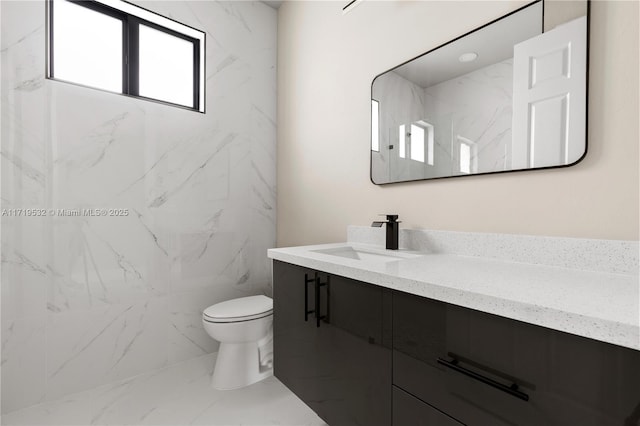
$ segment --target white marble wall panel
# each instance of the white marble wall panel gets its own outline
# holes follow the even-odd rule
[[[250,221],[252,237],[246,251],[248,262],[256,266],[249,272],[258,276],[271,276],[271,264],[262,262],[266,250],[274,245],[273,243],[276,239],[276,167],[276,121],[272,118],[276,116],[275,104],[259,102],[252,105],[250,113],[250,165],[251,184],[249,196]],[[267,87],[274,94],[276,90],[274,79],[266,84],[259,84],[261,88]],[[271,280],[268,287],[266,295],[272,296]],[[248,281],[253,281],[253,277],[248,276]],[[272,71],[275,75],[275,65]]]
[[[271,292],[270,273],[266,250],[275,245],[276,41],[276,11],[260,2],[143,1],[141,6],[206,31],[206,115],[45,79],[45,1],[5,1],[1,2],[2,134],[0,157],[2,167],[1,208],[86,209],[119,208],[128,210],[128,216],[92,217],[61,216],[51,217],[2,217],[2,412],[6,412],[126,377],[216,350],[218,346],[205,333],[200,319],[202,308],[230,298]]]
[[[216,351],[220,345],[208,336],[202,326],[202,311],[217,300],[233,297],[233,290],[228,287],[220,287],[218,292],[213,292],[209,289],[191,291],[171,295],[169,302],[170,315],[169,322],[169,362],[171,363],[195,357]]]
[[[2,318],[2,356],[1,360],[2,378],[2,406],[13,408],[20,407],[44,401],[46,396],[46,338],[45,334],[46,326],[46,318],[42,314],[9,319]]]
[[[44,102],[44,63],[37,53],[42,51],[45,27],[42,18],[42,6],[33,2],[1,2],[0,50],[1,146],[0,152],[1,170],[1,208],[41,206],[47,201],[49,151],[44,131],[47,121],[47,109]],[[30,217],[28,221],[2,216],[1,316],[2,328],[2,406],[4,411],[45,400],[46,393],[46,304],[51,274],[46,262],[50,252],[42,246],[49,237],[47,231],[48,220]],[[22,17],[19,19],[5,19],[10,15]]]
[[[166,297],[158,298],[142,298],[124,303],[110,304],[99,308],[82,311],[49,314],[46,332],[47,336],[47,399],[56,399],[79,390],[89,389],[96,386],[164,366],[167,362],[166,339],[168,324],[168,306]]]

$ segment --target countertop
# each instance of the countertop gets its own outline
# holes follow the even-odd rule
[[[353,243],[329,244],[270,249],[268,253],[269,258],[354,279],[420,296],[605,342],[640,351],[640,287],[638,274],[611,273],[523,263],[472,256],[449,254],[432,254],[405,250],[391,251],[391,255],[400,256],[397,260],[387,261],[351,259],[314,251],[350,246],[354,249],[383,254],[385,250],[373,245]]]

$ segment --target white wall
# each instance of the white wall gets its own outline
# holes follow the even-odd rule
[[[381,213],[399,213],[403,227],[469,231],[637,240],[639,236],[638,29],[638,2],[592,1],[589,98],[589,151],[586,159],[575,167],[378,186],[369,181],[370,83],[377,74],[516,8],[525,3],[508,1],[484,2],[480,1],[458,2],[366,1],[347,15],[342,15],[340,2],[284,2],[279,11],[278,60],[278,245],[283,246],[346,240],[347,224],[367,225]]]
[[[2,72],[2,208],[123,208],[131,211],[127,217],[2,217],[2,411],[6,412],[150,370],[217,350],[215,342],[204,332],[201,321],[202,308],[233,297],[270,292],[270,267],[265,251],[275,244],[276,11],[260,2],[192,2],[174,1],[140,2],[145,7],[207,32],[207,114],[198,113],[45,79],[45,1],[1,1],[2,26],[1,60]]]

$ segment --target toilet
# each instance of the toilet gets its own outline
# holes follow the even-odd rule
[[[212,377],[211,387],[220,390],[228,390],[240,388],[257,382],[273,374],[273,341],[272,337],[273,299],[263,295],[258,295],[234,299],[215,304],[203,310],[203,324],[206,331],[212,338],[220,342],[219,350]]]

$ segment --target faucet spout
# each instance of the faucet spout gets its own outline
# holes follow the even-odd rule
[[[397,221],[399,215],[385,215],[388,221],[374,221],[371,226],[374,227],[382,227],[383,224],[386,224],[386,249],[393,250],[397,250],[399,245],[398,243],[399,239],[399,225],[400,221]]]

